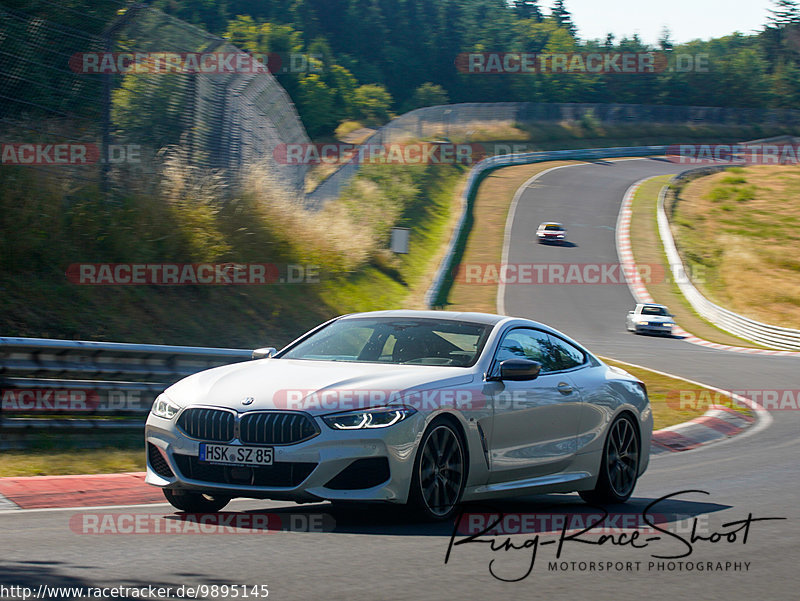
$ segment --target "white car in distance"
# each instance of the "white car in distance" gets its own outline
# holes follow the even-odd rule
[[[672,335],[675,324],[673,316],[669,311],[666,306],[653,303],[639,303],[634,310],[628,312],[626,320],[626,326],[629,331],[636,333],[651,333]]]

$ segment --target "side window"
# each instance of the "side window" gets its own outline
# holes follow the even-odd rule
[[[500,344],[496,354],[496,364],[511,358],[520,358],[533,360],[542,364],[542,373],[564,369],[560,365],[560,356],[550,337],[545,332],[524,328],[517,328],[507,333]]]
[[[586,360],[584,353],[574,346],[552,335],[550,339],[558,359],[559,369],[570,369],[583,364]]]

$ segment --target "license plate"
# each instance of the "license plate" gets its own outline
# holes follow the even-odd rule
[[[236,465],[249,465],[260,466],[273,464],[273,447],[254,447],[200,443],[199,461],[209,463]]]

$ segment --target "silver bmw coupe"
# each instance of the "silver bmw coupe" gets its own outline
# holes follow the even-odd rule
[[[190,512],[220,511],[232,498],[241,497],[298,501],[378,501],[410,505],[432,520],[449,518],[462,501],[554,492],[576,492],[592,503],[626,502],[648,464],[653,420],[645,384],[623,370],[606,365],[577,342],[543,324],[525,319],[486,314],[403,310],[344,315],[324,323],[277,352],[270,348],[253,354],[261,359],[205,370],[169,386],[155,401],[146,424],[147,482],[162,488],[168,501],[179,510]]]

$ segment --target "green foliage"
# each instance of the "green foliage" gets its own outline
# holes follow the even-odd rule
[[[358,87],[354,93],[354,104],[356,112],[356,116],[366,124],[371,125],[379,125],[388,121],[391,117],[390,111],[392,103],[392,98],[384,86],[376,84],[367,84]]]
[[[404,108],[406,112],[422,107],[449,104],[449,98],[444,88],[440,85],[427,82],[416,88],[411,99]]]
[[[582,40],[577,35],[566,1],[555,0],[543,16],[543,3],[532,0],[404,0],[397,2],[370,0],[274,0],[259,2],[240,0],[154,0],[155,7],[228,38],[232,44],[251,52],[281,54],[284,60],[293,53],[303,53],[312,69],[302,73],[280,71],[275,75],[297,105],[302,120],[314,136],[328,137],[342,120],[367,119],[374,125],[384,122],[393,113],[439,103],[519,101],[544,102],[596,102],[762,108],[797,108],[800,104],[800,25],[795,0],[778,0],[762,31],[676,45],[665,30],[656,46],[650,48],[636,35],[620,39]],[[656,73],[536,73],[502,76],[461,73],[453,65],[462,52],[638,52],[661,51],[668,60],[668,67]],[[156,145],[173,143],[182,133],[174,118],[186,110],[174,103],[177,79],[149,84],[144,79],[115,78],[115,114],[121,121],[121,129]],[[57,49],[50,59],[57,61],[97,44],[97,34],[118,15],[115,6],[76,0],[59,4],[43,0],[15,0],[4,4],[88,34],[67,42],[57,28],[42,31],[38,49]],[[49,65],[44,68],[26,68],[23,79],[11,77],[10,96],[28,101],[36,94],[32,105],[98,117],[99,102],[85,102],[86,97],[100,98],[100,78],[79,77]],[[13,75],[21,63],[14,46],[29,26],[28,22],[9,22],[6,58],[0,57],[0,71]],[[44,83],[70,93],[43,96],[36,89]],[[137,117],[143,111],[153,126],[150,133]],[[163,111],[149,110],[163,105]]]
[[[303,118],[305,126],[310,136],[318,136],[331,130],[337,124],[334,116],[335,94],[317,73],[312,73],[300,78],[297,100],[298,106]]]

